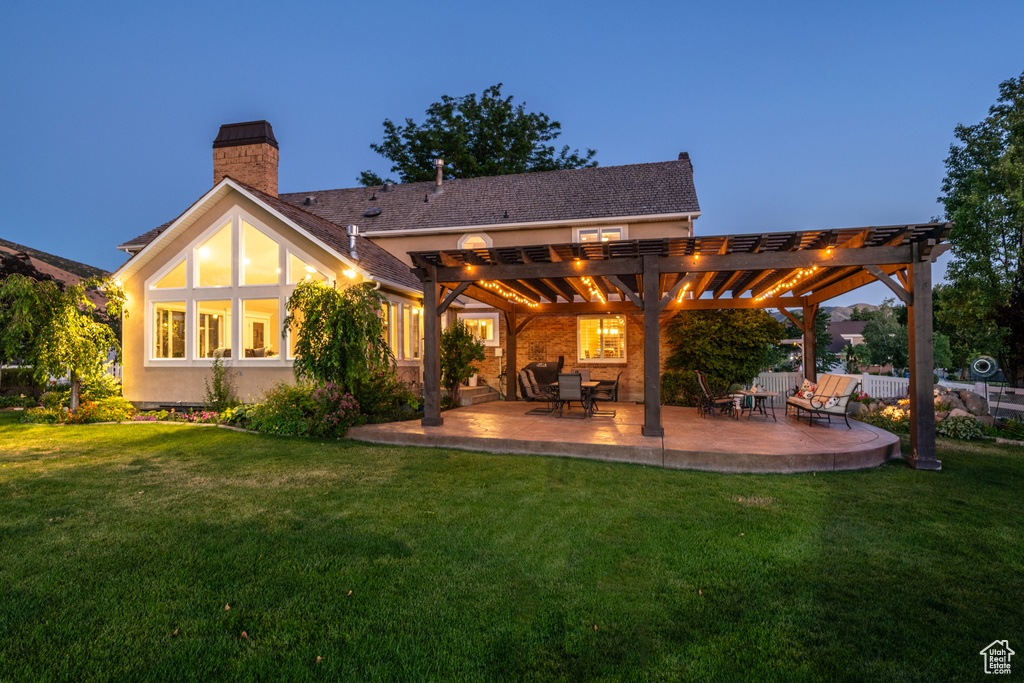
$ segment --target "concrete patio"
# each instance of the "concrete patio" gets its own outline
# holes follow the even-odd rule
[[[778,423],[757,414],[751,420],[720,417],[701,419],[696,409],[662,406],[663,437],[641,436],[639,426],[644,423],[644,406],[630,403],[609,404],[601,409],[616,410],[618,415],[577,420],[524,414],[539,404],[522,402],[493,402],[445,411],[443,426],[422,426],[419,420],[357,427],[350,430],[349,438],[372,443],[450,448],[497,453],[557,456],[630,463],[678,469],[689,469],[733,473],[783,473],[846,470],[876,467],[887,460],[901,457],[898,436],[851,419],[851,430],[844,423],[816,421],[812,427],[778,411]]]

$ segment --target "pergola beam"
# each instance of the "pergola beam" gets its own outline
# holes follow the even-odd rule
[[[868,265],[863,268],[876,279],[884,284],[892,290],[901,301],[908,306],[912,304],[912,298],[908,291],[895,282],[892,278],[877,266],[873,265]]]

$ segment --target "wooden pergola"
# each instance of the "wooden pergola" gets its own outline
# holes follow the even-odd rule
[[[933,398],[932,262],[942,250],[952,223],[927,224],[776,233],[502,247],[480,249],[409,252],[424,290],[424,427],[444,424],[440,412],[440,316],[461,295],[503,311],[506,327],[506,362],[510,375],[506,400],[516,400],[517,336],[536,316],[590,313],[622,313],[637,318],[644,330],[645,436],[663,436],[661,417],[659,326],[683,310],[777,308],[804,331],[804,370],[806,378],[815,381],[814,318],[821,303],[875,281],[883,281],[908,308],[910,364],[911,465],[920,469],[941,469],[935,453]],[[802,324],[787,309],[802,309]]]

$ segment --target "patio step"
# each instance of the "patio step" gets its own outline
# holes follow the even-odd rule
[[[460,391],[460,405],[463,406],[475,405],[487,402],[498,400],[499,396],[497,392],[492,388],[488,386],[479,386],[475,387],[462,387]]]

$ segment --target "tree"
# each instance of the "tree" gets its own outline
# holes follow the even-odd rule
[[[122,289],[108,281],[92,279],[64,287],[52,280],[41,281],[18,274],[7,276],[0,284],[0,301],[5,302],[0,312],[0,356],[9,357],[19,355],[33,366],[36,380],[43,383],[49,376],[69,375],[71,382],[71,412],[78,410],[81,380],[93,378],[103,370],[109,351],[121,349],[116,335],[109,326],[97,321],[93,315],[96,307],[85,294],[89,288],[103,288],[108,299],[107,314],[111,317],[120,317],[125,298]]]
[[[1024,272],[1021,261],[1024,256],[1024,75],[1000,83],[997,103],[991,107],[987,118],[973,126],[957,125],[955,135],[960,144],[953,143],[945,163],[947,173],[942,186],[944,195],[938,199],[944,205],[947,218],[955,222],[950,237],[953,257],[947,269],[947,278],[955,289],[976,297],[979,317],[999,329],[999,346],[997,355],[1008,380],[1016,386],[1024,386]]]
[[[733,383],[750,383],[768,363],[772,347],[777,346],[782,336],[783,326],[763,310],[710,310],[681,312],[669,323],[667,332],[668,342],[672,350],[665,363],[667,370],[662,376],[663,400],[669,404],[693,405],[700,393],[692,372],[699,369],[705,373],[713,391],[722,391]]]
[[[512,96],[502,97],[499,83],[484,90],[479,98],[474,94],[454,98],[446,95],[427,108],[425,123],[417,124],[407,117],[404,126],[395,125],[389,118],[384,121],[384,137],[380,144],[370,144],[371,149],[392,162],[391,171],[398,174],[402,183],[429,181],[435,178],[434,159],[444,159],[444,178],[467,178],[598,166],[593,148],[583,155],[565,145],[557,155],[554,146],[547,144],[561,135],[561,125],[544,114],[525,111],[525,103],[514,105]],[[363,185],[381,185],[385,180],[370,170],[361,173],[357,180]]]
[[[936,357],[936,366],[951,369],[966,368],[972,359],[980,355],[997,356],[1001,342],[999,328],[993,321],[985,317],[985,309],[981,303],[982,298],[980,288],[962,280],[956,284],[938,284],[933,289],[933,325],[936,337],[945,336],[949,344],[948,365],[943,365]]]
[[[838,354],[829,349],[833,341],[833,335],[828,332],[831,321],[831,314],[824,310],[819,310],[815,316],[815,364],[817,373],[828,373],[840,360]],[[790,322],[784,333],[785,338],[797,338],[802,336],[802,330]],[[802,313],[794,312],[795,317],[802,323]]]
[[[461,384],[479,370],[472,363],[485,360],[484,345],[474,338],[468,325],[461,321],[453,324],[441,334],[440,345],[441,373],[441,384],[448,392],[455,405],[459,405],[459,391]]]
[[[900,323],[897,311],[893,304],[893,299],[886,299],[877,311],[872,312],[863,332],[867,359],[872,363],[880,366],[891,364],[895,375],[897,369],[903,369],[908,366],[909,348],[907,325]]]
[[[384,324],[380,316],[381,306],[387,302],[382,295],[367,284],[359,284],[340,290],[318,281],[311,280],[300,282],[286,303],[288,314],[283,324],[286,332],[294,323],[298,323],[293,370],[299,381],[333,382],[345,388],[358,398],[361,387],[372,381],[376,374],[393,371],[394,360],[384,334]]]

